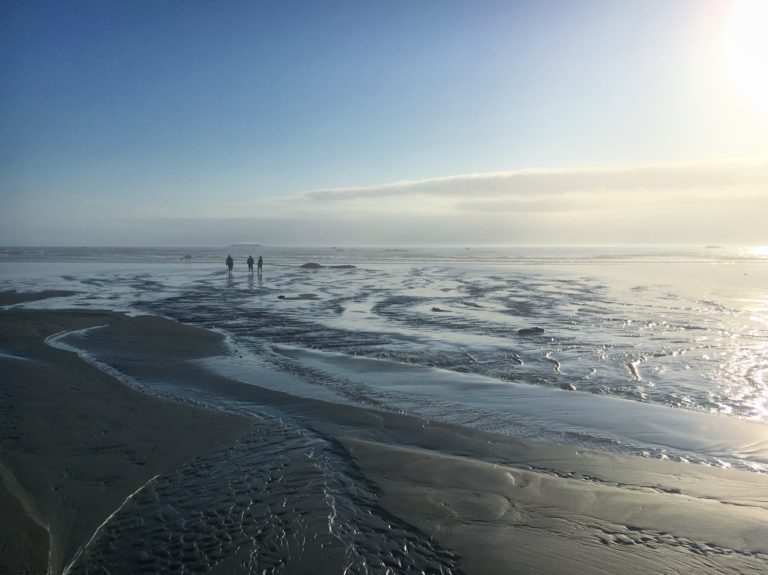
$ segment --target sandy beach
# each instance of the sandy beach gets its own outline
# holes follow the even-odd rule
[[[85,573],[88,565],[107,565],[110,572],[317,573],[365,572],[488,573],[744,573],[768,570],[768,479],[764,474],[604,453],[518,439],[399,414],[308,399],[235,381],[206,370],[194,359],[225,353],[221,335],[154,316],[131,317],[107,311],[37,311],[8,309],[0,312],[1,426],[0,571],[10,573]],[[199,394],[216,394],[229,409],[216,411],[146,395],[95,367],[102,364],[147,385],[174,384]],[[46,343],[47,337],[75,331],[60,341],[88,352],[89,361]],[[32,298],[30,294],[3,294],[4,305]]]
[[[768,575],[768,73],[768,0],[596,0],[526,1],[251,2],[49,0],[4,2],[0,21],[0,575]]]
[[[45,346],[44,339],[54,333],[108,323],[120,317],[109,313],[57,312],[49,313],[3,312],[0,316],[0,363],[3,374],[1,394],[2,415],[0,462],[2,474],[2,529],[4,545],[0,546],[0,571],[7,573],[60,573],[106,518],[122,504],[128,495],[156,476],[233,437],[246,428],[249,422],[239,417],[156,400],[126,386],[71,354]]]

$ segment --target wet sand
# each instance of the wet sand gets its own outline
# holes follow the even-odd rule
[[[51,348],[43,342],[50,335],[63,330],[79,329],[118,320],[119,316],[109,312],[0,312],[0,370],[3,374],[0,390],[0,471],[2,478],[0,529],[4,541],[0,548],[0,573],[25,573],[60,572],[98,527],[133,492],[154,477],[236,436],[249,426],[248,419],[154,399],[128,387],[79,359],[76,355]]]
[[[742,573],[768,570],[768,478],[762,474],[599,453],[525,441],[401,415],[304,399],[235,381],[210,372],[188,360],[224,352],[219,335],[151,316],[131,318],[108,312],[60,311],[0,311],[0,367],[5,375],[0,393],[2,479],[0,529],[0,570],[37,572],[49,562],[53,573],[61,572],[85,543],[96,540],[85,552],[89,561],[121,561],[122,570],[172,571],[174,553],[205,572],[230,573],[268,566],[272,573],[338,573],[364,559],[371,571],[470,573]],[[63,340],[138,381],[161,382],[216,396],[233,408],[248,406],[241,416],[160,400],[134,390],[70,353],[44,344],[45,338],[56,332],[107,325]],[[148,538],[140,550],[113,549],[140,524],[162,534],[158,541],[179,540],[156,555]],[[329,478],[342,484],[334,493],[351,493],[346,512],[340,499],[328,512]],[[339,525],[343,515],[357,532],[349,536]],[[327,451],[324,471],[316,454]],[[95,538],[97,527],[119,509]],[[266,537],[279,526],[276,543]],[[188,506],[190,519],[179,520]]]
[[[382,506],[412,524],[463,558],[462,567],[469,573],[687,573],[758,572],[765,569],[768,550],[765,490],[737,502],[690,495],[685,488],[665,488],[663,484],[619,483],[604,480],[602,470],[596,469],[596,477],[561,476],[557,471],[532,471],[482,462],[470,457],[453,457],[434,452],[349,440],[343,442],[368,477],[382,492]],[[695,473],[689,479],[676,478],[678,486],[705,481],[716,491],[724,478]]]
[[[29,292],[24,292],[8,291],[0,292],[0,306],[6,306],[21,303],[57,297],[64,297],[73,295],[77,292],[62,290],[43,290],[45,291]]]

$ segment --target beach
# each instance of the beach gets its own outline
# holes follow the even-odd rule
[[[0,364],[2,368],[2,492],[0,566],[8,573],[86,573],[100,566],[110,572],[312,573],[617,573],[746,573],[768,569],[768,480],[763,473],[639,457],[521,439],[403,413],[300,396],[236,380],[209,369],[200,359],[225,353],[221,334],[156,316],[92,310],[6,309],[0,313]],[[4,293],[4,305],[35,295]],[[214,394],[225,409],[211,409],[203,399]],[[153,396],[141,390],[141,385],[156,387]],[[65,345],[88,351],[86,355],[67,350]],[[63,344],[48,345],[55,333]]]
[[[155,400],[120,383],[72,354],[45,346],[45,338],[57,332],[104,324],[119,317],[109,313],[2,313],[2,347],[2,454],[3,500],[12,501],[15,516],[2,518],[10,547],[4,547],[2,564],[11,572],[60,573],[109,515],[118,509],[127,497],[154,477],[235,436],[249,424],[241,418]],[[25,525],[21,538],[15,531],[15,525]]]
[[[5,2],[0,19],[0,167],[0,575],[724,575],[768,573],[768,76],[768,0],[399,2],[113,2],[76,0],[69,2]]]

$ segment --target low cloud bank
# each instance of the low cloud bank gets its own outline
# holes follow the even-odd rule
[[[655,202],[660,199],[685,199],[716,196],[724,194],[750,195],[764,192],[768,186],[768,160],[750,161],[722,161],[616,167],[598,167],[555,169],[531,169],[460,175],[389,183],[376,186],[313,190],[302,193],[289,200],[304,207],[330,205],[338,208],[346,204],[356,204],[362,207],[365,203],[395,200],[399,202],[427,197],[443,201],[440,206],[463,210],[494,211],[563,211],[565,207],[586,209],[599,207],[603,202],[636,201],[638,197],[647,197]],[[567,196],[568,206],[561,203]]]
[[[764,215],[768,212],[768,159],[637,166],[523,170],[461,175],[391,183],[375,186],[307,191],[288,198],[254,198],[253,203],[228,204],[219,194],[215,207],[201,214],[197,208],[179,218],[177,206],[154,205],[152,213],[139,214],[114,206],[96,211],[91,204],[71,207],[64,218],[55,206],[12,205],[0,215],[0,245],[225,245],[246,239],[274,245],[375,245],[536,243],[540,244],[677,243],[768,244]]]

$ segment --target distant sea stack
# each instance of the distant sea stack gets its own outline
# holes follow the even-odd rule
[[[322,268],[341,269],[355,269],[356,266],[349,264],[345,264],[325,266],[315,262],[307,262],[299,267],[306,269],[318,269]]]

